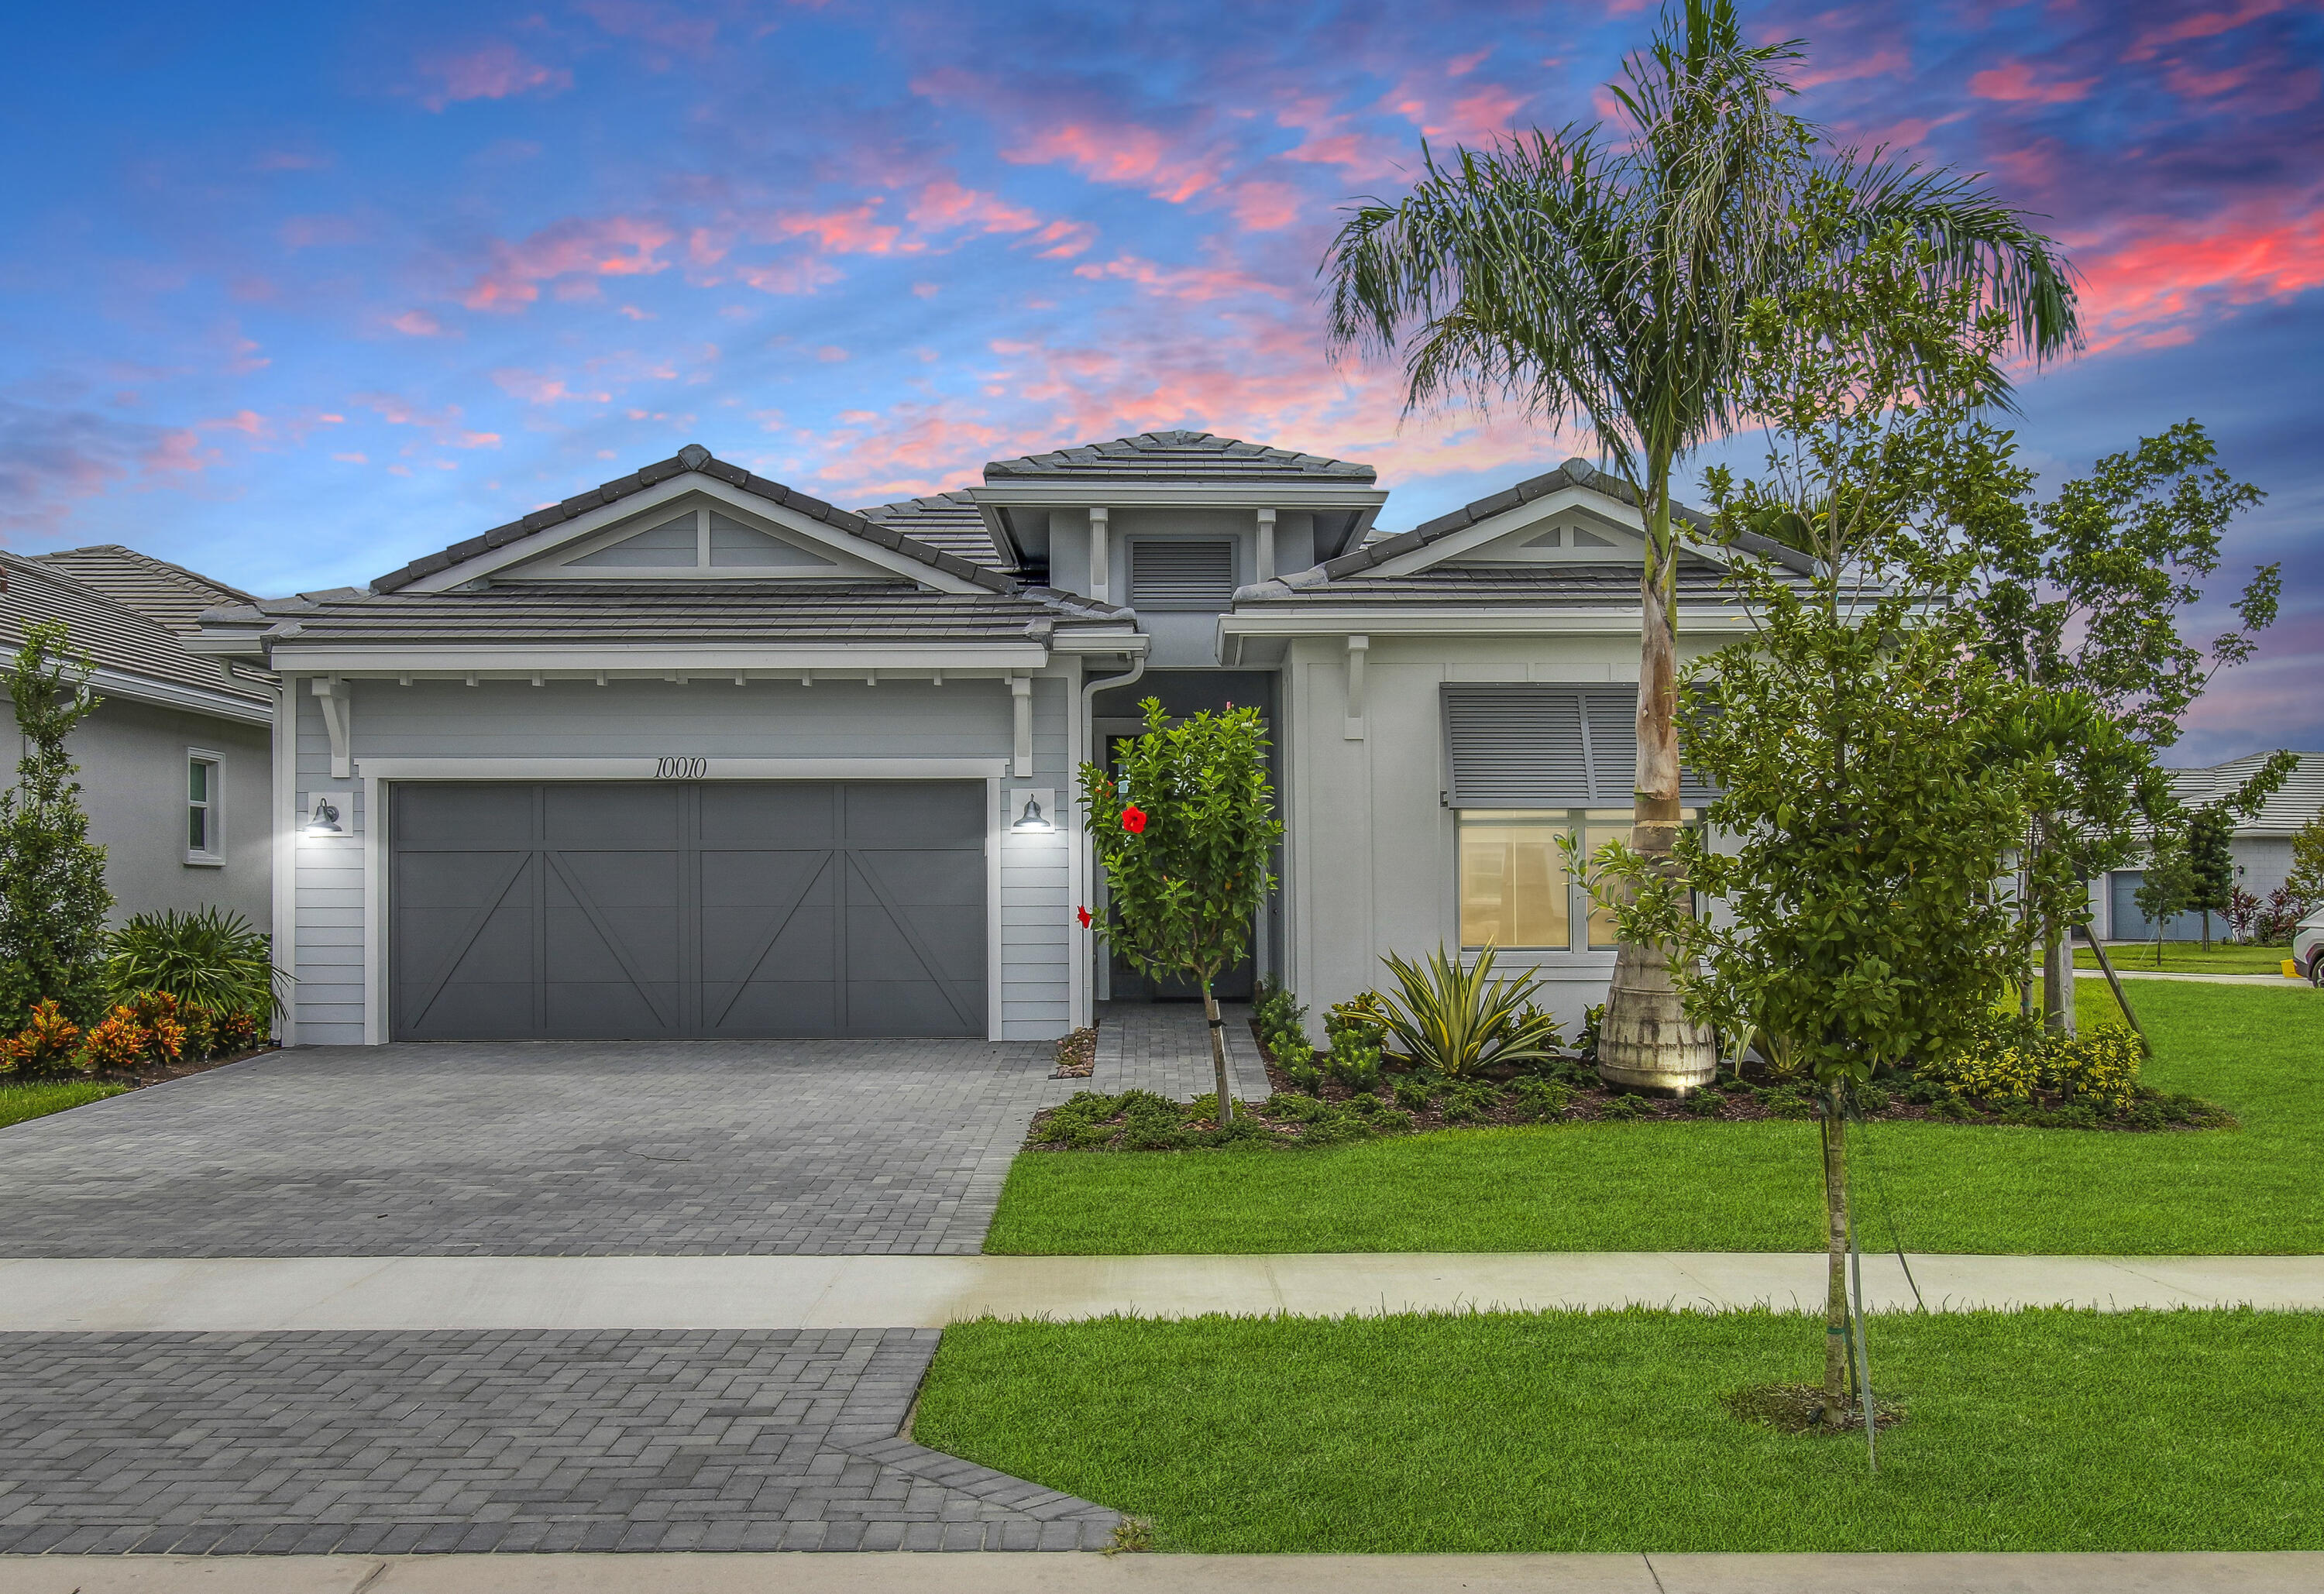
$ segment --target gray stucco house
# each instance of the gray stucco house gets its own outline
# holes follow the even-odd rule
[[[2264,902],[2285,882],[2292,868],[2292,837],[2324,812],[2324,751],[2302,752],[2293,771],[2255,815],[2238,822],[2231,846],[2238,886]],[[2143,869],[2115,871],[2095,884],[2093,908],[2103,936],[2126,942],[2155,939],[2154,923],[2138,908],[2135,895],[2145,880]],[[2241,788],[2271,756],[2262,751],[2211,767],[2170,770],[2176,796],[2190,807],[2215,802]],[[2164,940],[2194,940],[2203,933],[2202,915],[2189,911],[2170,920],[2164,927]],[[2227,923],[2214,914],[2209,931],[2215,940],[2227,934]]]
[[[1547,976],[1568,1020],[1604,994],[1613,937],[1563,873],[1555,837],[1627,826],[1632,776],[1640,520],[1624,488],[1577,460],[1397,536],[1376,530],[1387,496],[1369,466],[1180,430],[991,463],[975,488],[847,512],[721,461],[698,446],[352,588],[213,609],[194,647],[281,677],[270,810],[277,840],[276,906],[299,974],[291,1039],[356,1044],[403,1038],[955,1034],[1042,1039],[1090,1021],[1093,1002],[1145,993],[1100,956],[1075,908],[1102,909],[1071,772],[1135,726],[1137,700],[1152,693],[1173,713],[1255,704],[1271,723],[1287,842],[1249,977],[1281,977],[1320,1009],[1379,980],[1380,954],[1492,941]],[[1712,553],[1693,548],[1682,570],[1681,641],[1692,654],[1739,633]]]
[[[139,912],[220,906],[266,929],[272,916],[271,869],[276,825],[272,801],[272,681],[248,663],[198,655],[188,645],[202,612],[223,603],[247,603],[249,594],[124,548],[106,546],[27,557],[0,552],[0,649],[13,656],[32,623],[62,622],[73,646],[91,659],[99,708],[75,731],[68,748],[78,765],[90,838],[104,847],[116,920]],[[12,784],[17,739],[11,734],[8,782]]]

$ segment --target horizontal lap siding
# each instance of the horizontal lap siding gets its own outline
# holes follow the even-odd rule
[[[1067,929],[1074,905],[1070,899],[1073,782],[1066,766],[1066,721],[1071,685],[1063,679],[1037,679],[1034,685],[1034,776],[1003,782],[1004,794],[1044,786],[1052,791],[1054,832],[1022,835],[1002,829],[1001,880],[1001,1036],[1008,1039],[1047,1039],[1063,1036],[1071,1025],[1071,950]],[[1004,821],[1014,822],[1014,811],[1003,815]]]

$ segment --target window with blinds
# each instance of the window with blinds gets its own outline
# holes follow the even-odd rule
[[[1137,608],[1223,608],[1231,599],[1235,587],[1233,539],[1138,539],[1130,544],[1130,603]]]
[[[1543,808],[1629,802],[1633,796],[1637,754],[1635,686],[1592,687],[1571,685],[1448,684],[1443,689],[1449,806],[1454,808]],[[1701,802],[1710,794],[1689,774],[1682,781],[1683,799]]]

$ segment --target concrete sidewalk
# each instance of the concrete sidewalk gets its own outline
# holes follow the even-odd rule
[[[1825,1267],[1821,1255],[1740,1253],[1354,1254],[1317,1255],[1069,1257],[507,1257],[0,1259],[0,1332],[928,1328],[982,1315],[1080,1319],[1120,1313],[1174,1317],[1208,1313],[1327,1315],[1400,1312],[1646,1305],[1711,1310],[1765,1305],[1781,1311],[1821,1310]],[[2110,1310],[2246,1304],[2267,1309],[2324,1310],[2324,1257],[1990,1257],[1926,1255],[1909,1258],[1921,1299],[1933,1311],[2076,1304]],[[1912,1310],[1916,1299],[1895,1255],[1864,1257],[1865,1293],[1877,1310]]]
[[[2223,983],[2227,984],[2310,989],[2311,983],[2305,979],[2268,972],[2244,974],[2209,973],[2124,967],[2118,965],[2115,972],[2119,978],[2172,981]],[[2077,968],[2075,977],[2081,980],[2103,980],[2106,974],[2100,970]]]
[[[844,1555],[755,1554],[447,1555],[402,1557],[0,1557],[0,1594],[921,1594],[936,1579],[949,1594],[2306,1594],[2324,1585],[2324,1553],[2103,1554],[1564,1554],[1330,1556],[994,1555]]]

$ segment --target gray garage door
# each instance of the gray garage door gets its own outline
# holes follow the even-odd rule
[[[411,1039],[981,1036],[986,1033],[984,789],[981,783],[630,782],[616,784],[398,784],[391,794],[391,969],[393,1036]]]

